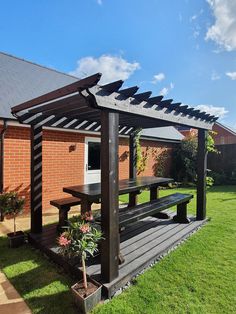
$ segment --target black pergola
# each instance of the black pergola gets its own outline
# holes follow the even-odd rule
[[[103,279],[108,283],[117,277],[118,271],[119,235],[118,210],[118,142],[119,134],[130,136],[130,178],[136,177],[135,160],[135,136],[137,128],[148,128],[166,126],[176,126],[183,125],[198,129],[198,157],[197,208],[197,220],[204,220],[206,215],[206,132],[211,129],[217,117],[175,102],[171,99],[163,100],[163,96],[157,96],[151,97],[151,92],[137,93],[138,86],[122,89],[123,80],[101,86],[97,85],[102,75],[98,73],[19,105],[12,108],[13,115],[22,123],[31,124],[31,233],[42,233],[42,127],[53,127],[65,129],[96,131],[101,132],[101,213],[102,229],[104,236],[101,255],[101,270]],[[135,195],[130,195],[131,201]]]

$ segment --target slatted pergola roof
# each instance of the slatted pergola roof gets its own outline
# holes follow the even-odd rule
[[[211,129],[213,124],[217,119],[217,117],[182,104],[171,99],[163,99],[163,96],[157,96],[151,97],[152,92],[137,93],[139,88],[135,86],[128,88],[122,89],[123,81],[121,80],[104,85],[97,85],[102,75],[98,72],[97,74],[87,77],[76,82],[41,96],[16,106],[12,108],[13,115],[22,123],[68,129],[94,131],[99,131],[101,127],[100,120],[100,114],[101,110],[106,110],[119,112],[119,134],[130,135],[135,128],[145,128],[158,127],[170,125],[183,125],[206,130]]]
[[[119,133],[129,135],[129,179],[134,179],[137,173],[136,168],[137,154],[135,137],[137,133],[132,131],[138,128],[148,128],[172,125],[183,125],[198,129],[197,179],[197,220],[203,220],[206,216],[206,158],[207,154],[206,149],[207,130],[211,129],[217,117],[175,102],[171,99],[163,100],[162,96],[151,97],[151,92],[138,93],[138,86],[122,89],[123,80],[101,86],[97,85],[102,75],[98,73],[19,105],[12,108],[12,113],[22,123],[31,124],[31,233],[42,233],[43,153],[43,126],[67,129],[99,131],[101,127],[101,227],[104,237],[101,246],[101,277],[104,282],[111,282],[118,277],[119,271],[118,259],[119,251],[119,185]],[[129,204],[136,204],[136,194],[130,192],[129,199]]]

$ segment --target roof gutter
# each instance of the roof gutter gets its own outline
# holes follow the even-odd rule
[[[0,193],[4,192],[3,191],[4,177],[4,143],[5,133],[7,129],[7,120],[4,119],[3,122],[3,128],[0,133]],[[0,210],[0,221],[3,221],[3,216]]]

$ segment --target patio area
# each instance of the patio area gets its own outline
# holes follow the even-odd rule
[[[117,290],[124,286],[137,275],[164,254],[168,253],[170,249],[174,247],[189,236],[196,230],[206,222],[206,220],[197,221],[193,216],[189,216],[190,220],[190,224],[185,224],[175,223],[172,219],[175,212],[167,210],[165,211],[170,217],[170,219],[160,219],[153,217],[148,217],[130,226],[121,233],[120,242],[121,253],[126,261],[119,266],[119,276],[110,282],[103,282],[101,275],[101,266],[100,255],[89,259],[87,269],[87,274],[99,282],[103,283],[103,296],[111,298]],[[58,252],[58,246],[56,242],[58,235],[55,224],[43,228],[42,234],[29,234],[29,242],[44,252],[54,261],[60,265],[74,277],[78,279],[82,279],[82,272],[80,260],[68,262]]]

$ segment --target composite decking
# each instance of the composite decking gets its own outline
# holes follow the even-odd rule
[[[104,295],[111,297],[117,290],[123,286],[141,271],[151,264],[170,249],[187,237],[195,230],[199,228],[205,221],[196,221],[194,217],[189,217],[191,221],[189,224],[182,224],[176,223],[171,219],[164,220],[152,217],[148,217],[126,228],[121,234],[121,252],[125,258],[125,262],[119,266],[119,277],[109,283],[102,282],[100,276],[100,265],[99,256],[93,258],[88,261],[87,273],[95,279],[103,284],[103,291]],[[49,257],[62,266],[76,277],[81,279],[81,272],[79,260],[75,259],[68,262],[58,254],[58,248],[56,244],[56,239],[58,236],[56,230],[56,225],[51,225],[44,228],[42,234],[29,234],[29,241],[34,245],[46,253]],[[167,211],[172,217],[174,213]]]

